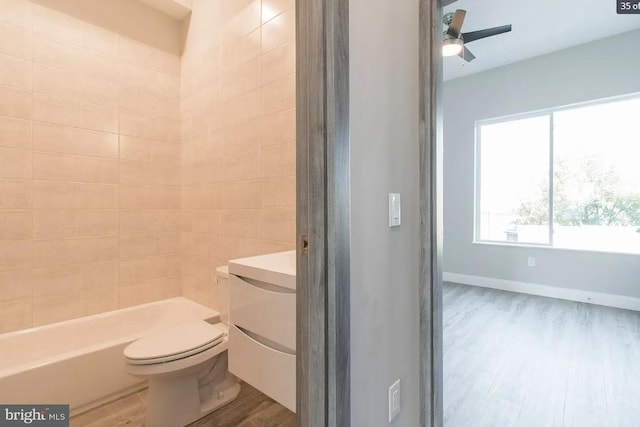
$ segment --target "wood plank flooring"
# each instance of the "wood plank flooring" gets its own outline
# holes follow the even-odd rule
[[[640,427],[640,313],[612,308],[456,284],[445,283],[444,291],[444,426],[449,427],[596,427]],[[190,427],[295,427],[295,415],[247,384],[243,384],[238,400],[194,423]],[[90,427],[143,426],[146,391],[133,394],[71,419],[71,426]]]
[[[544,427],[548,426],[579,427],[601,426],[614,427],[640,426],[640,313],[631,311],[528,295],[447,283],[444,288],[444,423],[446,427],[489,426]]]
[[[247,384],[243,383],[239,397],[233,402],[228,405],[190,425],[190,427],[280,427],[295,427],[296,423],[296,418],[294,413]]]
[[[145,390],[125,396],[119,399],[70,418],[70,427],[112,427],[119,426],[144,427],[144,413],[147,390]]]
[[[295,414],[249,385],[243,382],[240,394],[236,400],[211,414],[191,424],[190,427],[295,427]],[[71,418],[70,427],[114,427],[118,426],[139,427],[144,427],[144,412],[146,396],[146,389],[141,392],[129,395],[95,409]]]

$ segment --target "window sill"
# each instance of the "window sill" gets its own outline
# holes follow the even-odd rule
[[[526,249],[537,249],[557,251],[583,252],[628,256],[640,256],[640,250],[637,252],[631,252],[607,250],[588,249],[580,248],[570,248],[553,246],[541,244],[513,243],[492,241],[473,241],[472,244],[474,245],[489,246],[510,247]]]

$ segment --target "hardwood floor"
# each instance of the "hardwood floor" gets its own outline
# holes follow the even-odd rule
[[[600,426],[615,427],[640,426],[640,313],[631,311],[528,295],[447,283],[444,289],[444,423],[447,427],[515,426],[520,427],[572,426],[579,427]]]
[[[213,413],[191,424],[189,427],[295,427],[295,414],[247,384],[243,382],[240,394],[236,400]],[[146,394],[146,389],[141,392],[134,393],[90,411],[71,418],[70,427],[114,427],[118,426],[139,427],[144,427],[144,413]]]

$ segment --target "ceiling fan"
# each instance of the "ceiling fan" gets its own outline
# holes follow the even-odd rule
[[[462,33],[462,28],[466,14],[465,10],[459,9],[455,11],[445,14],[443,19],[448,28],[445,32],[442,50],[444,56],[460,55],[465,61],[470,62],[476,58],[466,47],[465,44],[481,39],[512,31],[512,25],[507,25],[469,32]]]

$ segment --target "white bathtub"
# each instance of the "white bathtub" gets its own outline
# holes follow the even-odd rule
[[[218,312],[182,297],[178,297],[161,301],[33,328],[0,335],[0,404],[69,404],[73,415],[144,387],[146,383],[125,373],[122,351],[131,342],[150,331],[169,327],[185,321],[200,319],[215,322],[219,320]]]

